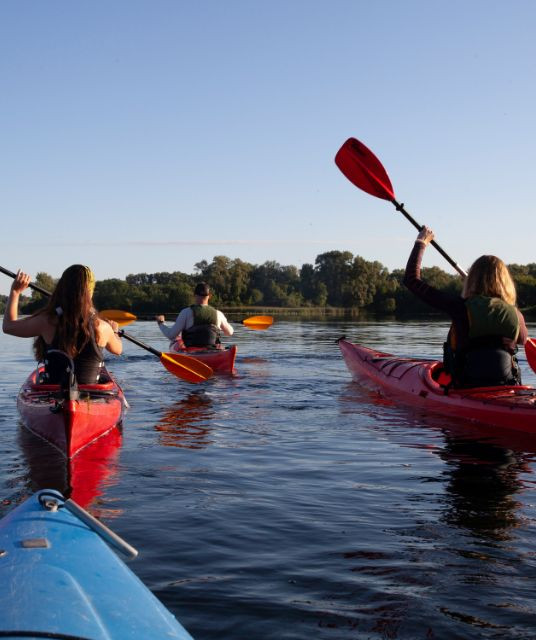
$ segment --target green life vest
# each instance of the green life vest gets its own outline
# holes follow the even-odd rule
[[[464,301],[468,320],[468,344],[461,349],[457,343],[454,327],[452,327],[447,341],[444,346],[444,360],[445,370],[451,374],[454,386],[471,387],[521,384],[521,377],[515,354],[517,347],[511,348],[504,344],[504,339],[510,340],[515,344],[519,335],[520,325],[516,307],[507,303],[501,299],[478,295]]]
[[[520,327],[518,315],[515,307],[498,298],[494,298],[478,295],[470,298],[465,301],[469,325],[469,341],[482,339],[489,336],[497,336],[506,338],[516,342],[519,335]]]
[[[193,326],[182,331],[182,338],[186,347],[216,347],[220,342],[220,333],[217,326],[217,310],[208,305],[203,305],[195,304],[190,307],[193,313]]]
[[[190,307],[192,309],[194,320],[194,326],[201,325],[217,325],[217,310],[209,305],[203,305],[195,304]]]

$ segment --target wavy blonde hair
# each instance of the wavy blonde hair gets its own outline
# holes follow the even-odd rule
[[[483,255],[476,260],[470,268],[467,277],[464,282],[462,293],[462,298],[468,298],[479,295],[490,297],[499,298],[509,304],[515,305],[517,296],[514,281],[505,263],[498,257],[491,255]]]

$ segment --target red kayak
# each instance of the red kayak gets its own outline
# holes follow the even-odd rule
[[[398,357],[364,347],[341,338],[338,343],[346,364],[354,380],[373,384],[406,404],[414,405],[446,415],[459,417],[501,427],[536,433],[536,388],[529,386],[504,386],[463,389],[449,389],[442,384],[443,364],[439,361]]]
[[[121,422],[126,401],[120,387],[106,371],[107,381],[98,384],[80,385],[75,389],[63,389],[58,385],[44,384],[36,382],[44,369],[41,368],[29,375],[18,395],[17,404],[23,423],[30,431],[48,441],[68,458],[73,457],[83,448],[112,429]]]
[[[234,366],[236,357],[237,349],[236,345],[232,345],[228,347],[216,347],[212,348],[202,347],[189,347],[179,348],[178,343],[174,343],[171,353],[179,353],[185,355],[190,355],[201,361],[212,368],[215,373],[224,373],[231,374],[236,372]]]
[[[96,502],[104,490],[104,485],[109,486],[117,475],[122,435],[120,428],[114,428],[81,450],[73,458],[68,458],[56,448],[24,427],[20,427],[19,442],[33,487],[48,487],[56,489],[69,497],[85,508]]]

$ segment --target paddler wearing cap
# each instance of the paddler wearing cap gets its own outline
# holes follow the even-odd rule
[[[100,318],[93,306],[92,297],[95,286],[95,279],[90,267],[76,264],[67,268],[60,278],[45,307],[28,317],[18,318],[19,295],[30,285],[31,276],[19,270],[12,284],[3,320],[3,331],[8,334],[25,338],[34,338],[34,350],[37,361],[45,363],[44,382],[51,384],[60,384],[65,368],[65,355],[73,361],[76,379],[79,384],[92,384],[98,382],[101,369],[103,365],[103,348],[118,356],[122,351],[122,341],[116,333],[118,327],[117,323]]]
[[[198,282],[194,290],[194,304],[181,310],[173,326],[166,326],[164,315],[157,315],[155,318],[161,331],[170,341],[170,349],[180,351],[186,347],[198,347],[217,348],[220,343],[221,332],[228,336],[232,336],[235,331],[222,312],[209,305],[209,300],[211,293],[209,285],[205,282]]]

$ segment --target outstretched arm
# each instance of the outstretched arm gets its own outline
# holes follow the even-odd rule
[[[421,264],[424,252],[426,248],[434,238],[434,233],[429,227],[423,227],[416,238],[415,243],[407,263],[403,284],[419,298],[428,304],[447,313],[452,316],[453,314],[464,313],[463,300],[459,297],[439,290],[426,283],[421,277]]]
[[[98,330],[98,344],[103,347],[111,353],[115,355],[121,355],[123,346],[120,336],[117,333],[119,326],[114,320],[107,321],[99,318],[97,332]]]
[[[42,315],[31,316],[26,318],[18,319],[18,313],[19,299],[22,292],[29,286],[31,279],[29,275],[19,270],[12,284],[3,320],[3,332],[18,337],[35,337],[40,335],[43,329],[43,323],[44,319]]]
[[[234,332],[232,325],[228,322],[225,316],[222,312],[218,310],[217,313],[218,329],[222,330],[224,334],[228,336],[232,336]]]
[[[163,316],[157,316],[158,327],[165,337],[166,336],[171,341],[178,337],[184,329],[186,329],[193,324],[193,315],[191,310],[189,307],[182,310],[179,314],[175,322],[171,327],[164,324]]]

